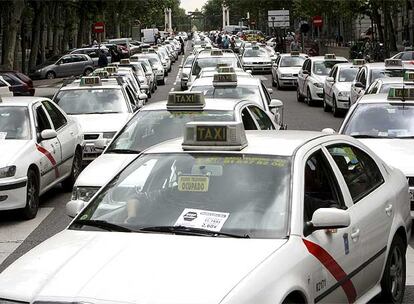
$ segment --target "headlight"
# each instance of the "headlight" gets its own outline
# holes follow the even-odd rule
[[[74,187],[72,193],[71,200],[81,200],[87,202],[95,195],[100,188],[101,187]]]
[[[284,77],[291,77],[294,75],[292,74],[281,74],[282,79]]]
[[[351,92],[344,91],[343,92],[339,92],[338,97],[349,97],[350,93]]]
[[[313,83],[314,86],[318,88],[322,88],[325,86],[321,83]]]
[[[15,175],[16,171],[16,166],[10,166],[6,167],[0,168],[0,178],[2,178],[11,177]]]
[[[112,139],[116,133],[117,132],[104,132],[103,134],[103,138],[106,139]]]

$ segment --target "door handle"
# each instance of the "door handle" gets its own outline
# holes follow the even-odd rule
[[[52,151],[54,155],[55,153],[55,148],[53,143],[51,143]]]
[[[386,208],[385,209],[386,214],[389,216],[393,215],[392,214],[393,205],[392,204],[388,204]]]
[[[353,230],[352,234],[351,232],[351,237],[353,241],[357,241],[359,237],[360,233],[360,229],[356,228],[358,229]]]

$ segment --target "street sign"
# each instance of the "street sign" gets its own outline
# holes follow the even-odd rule
[[[93,32],[96,33],[103,33],[105,29],[105,25],[104,22],[96,22],[95,24],[94,22],[93,28]]]
[[[268,26],[271,27],[289,27],[290,25],[289,10],[269,10],[268,13]]]
[[[323,25],[323,20],[321,16],[314,16],[313,19],[313,25],[318,28],[322,27]]]

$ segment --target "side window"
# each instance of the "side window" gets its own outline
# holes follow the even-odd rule
[[[379,86],[379,82],[377,82],[373,87],[371,90],[370,94],[376,94],[378,92]]]
[[[262,81],[261,84],[262,89],[264,92],[267,103],[269,105],[271,101],[271,97],[266,87],[263,83]],[[265,106],[264,104],[263,106]]]
[[[366,71],[364,68],[361,72],[360,82],[365,86],[366,86]]]
[[[305,62],[303,64],[302,68],[303,70],[307,70],[307,67],[309,60],[305,60]]]
[[[407,60],[412,60],[412,53],[410,52],[406,52],[404,53],[403,53],[401,57],[400,56],[401,60],[409,61]]]
[[[7,87],[7,84],[0,79],[0,87]]]
[[[255,106],[249,106],[249,109],[253,117],[257,122],[261,130],[275,130],[275,129],[268,115],[263,111],[259,108]]]
[[[44,101],[42,102],[45,108],[49,115],[56,130],[60,129],[62,127],[67,123],[67,119],[65,117],[53,104],[48,101]]]
[[[12,78],[5,74],[3,75],[2,76],[6,82],[7,82],[12,85],[18,85],[22,83],[18,81],[17,80]]]
[[[47,129],[51,129],[51,126],[47,116],[43,108],[44,107],[38,106],[36,109],[36,114],[37,128],[37,132],[39,133]]]
[[[65,64],[73,62],[73,61],[72,57],[74,56],[66,56],[62,58],[61,61],[62,64]]]
[[[338,183],[334,174],[329,164],[322,151],[320,150],[312,154],[307,160],[305,164],[304,177],[304,218],[305,222],[311,220],[314,212],[320,208],[339,208],[344,209],[345,207]]]
[[[329,151],[342,174],[347,185],[353,200],[354,204],[380,186],[384,181],[383,177],[378,167],[373,159],[367,154],[356,147],[344,144],[327,147]]]
[[[329,77],[333,77],[335,80],[335,76],[336,68],[333,68],[330,72],[328,76]]]
[[[129,86],[126,86],[125,89],[126,89],[126,93],[127,93],[129,101],[133,109],[134,108],[136,107],[136,101],[134,97],[134,95]]]
[[[242,120],[245,130],[257,130],[257,127],[247,108],[246,108],[244,109],[243,109],[241,114],[242,118]]]

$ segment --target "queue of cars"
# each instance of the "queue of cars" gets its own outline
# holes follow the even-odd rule
[[[0,166],[0,200],[13,199],[13,184],[19,185],[22,210],[34,205],[28,198],[31,186],[45,177],[74,186],[66,211],[73,220],[68,227],[28,252],[0,274],[0,303],[272,303],[365,303],[379,294],[385,303],[401,303],[404,295],[406,266],[405,255],[412,225],[408,178],[412,171],[403,169],[376,154],[382,136],[391,140],[407,140],[407,152],[411,135],[410,100],[414,98],[414,90],[393,87],[382,106],[382,112],[390,114],[388,129],[382,130],[374,118],[372,131],[358,125],[369,122],[367,118],[352,123],[353,117],[364,115],[375,102],[358,102],[352,106],[339,134],[332,132],[288,131],[283,120],[283,102],[271,97],[272,91],[251,73],[265,68],[261,62],[243,65],[245,54],[270,55],[258,44],[245,45],[240,55],[201,43],[200,35],[194,32],[194,56],[187,71],[181,71],[185,91],[171,91],[163,102],[148,103],[144,95],[152,90],[148,78],[162,84],[170,59],[167,46],[145,48],[130,58],[92,72],[90,76],[68,81],[51,100],[31,97],[4,99],[0,102],[0,140],[11,145],[25,145],[24,157],[29,159],[32,149],[45,159],[22,166],[13,163],[20,156],[10,148],[10,159]],[[271,73],[276,85],[295,86],[294,76],[299,60],[304,68],[298,71],[298,98],[309,97],[311,104],[324,99],[324,80],[331,84],[328,98],[347,90],[343,85],[357,67],[334,55],[311,57],[293,53],[278,57],[266,72]],[[83,160],[93,161],[81,172],[79,163]],[[143,62],[152,68],[153,76],[145,72]],[[14,129],[9,122],[26,122]],[[375,135],[377,142],[361,141]],[[406,74],[406,82],[414,78],[414,74]],[[382,94],[369,94],[373,101]],[[28,119],[12,119],[17,114]]]

